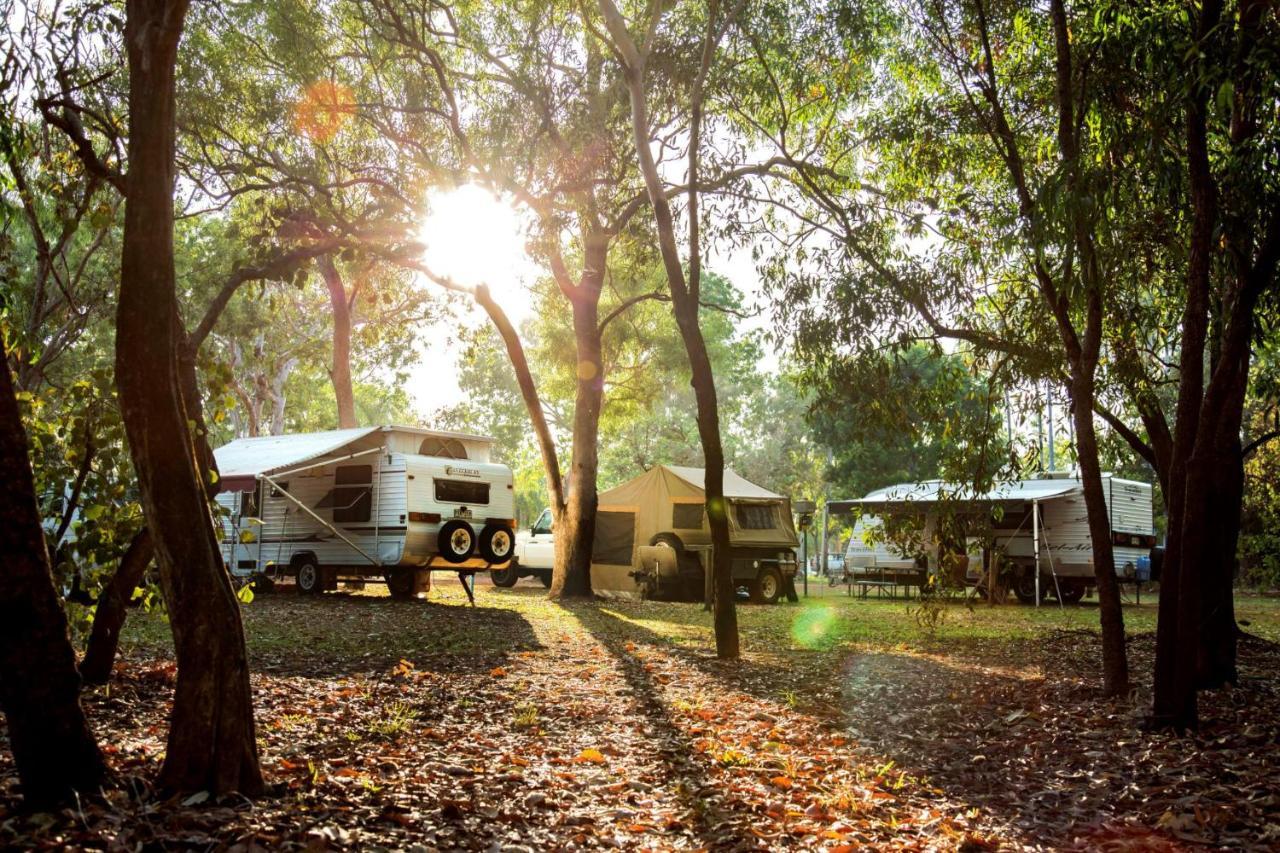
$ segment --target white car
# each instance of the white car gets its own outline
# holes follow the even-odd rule
[[[496,586],[507,588],[514,586],[521,577],[537,577],[546,588],[550,588],[555,556],[551,509],[546,507],[530,528],[517,534],[513,557],[508,566],[490,571],[491,578]]]

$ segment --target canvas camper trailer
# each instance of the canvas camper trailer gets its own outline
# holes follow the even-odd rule
[[[514,542],[514,498],[512,472],[506,465],[490,463],[491,438],[398,426],[377,426],[313,433],[236,439],[215,451],[221,479],[217,501],[224,510],[222,555],[234,577],[294,580],[301,592],[313,593],[335,588],[339,579],[385,580],[394,595],[404,597],[428,586],[430,570],[447,570],[471,573],[509,562]]]
[[[591,572],[592,588],[599,594],[635,597],[673,597],[702,600],[705,581],[701,554],[709,554],[711,535],[705,510],[704,469],[657,465],[644,474],[599,494]],[[798,545],[789,499],[754,484],[726,469],[724,473],[724,491],[728,504],[733,578],[748,589],[755,601],[775,602],[797,569],[794,548]]]
[[[1000,485],[989,492],[976,495],[966,488],[936,481],[902,484],[877,490],[858,500],[831,502],[830,511],[859,513],[845,562],[874,567],[878,561],[905,559],[885,543],[868,544],[862,534],[880,524],[878,516],[889,513],[910,515],[919,519],[923,539],[934,544],[934,553],[929,553],[929,569],[938,570],[934,530],[944,503],[949,512],[975,520],[990,533],[992,550],[1013,564],[1015,594],[1028,603],[1053,591],[1063,602],[1079,601],[1094,583],[1093,551],[1080,479],[1059,474]],[[1115,567],[1121,580],[1142,581],[1154,561],[1152,555],[1156,541],[1150,484],[1118,478],[1108,474],[1103,476],[1103,490],[1110,516]],[[968,541],[970,579],[983,569],[979,545]]]

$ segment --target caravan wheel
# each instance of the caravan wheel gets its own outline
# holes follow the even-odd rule
[[[437,545],[440,555],[448,562],[456,564],[461,563],[468,559],[475,550],[476,546],[476,537],[473,529],[466,521],[454,518],[442,525],[437,536]]]
[[[296,585],[299,592],[306,594],[317,594],[323,590],[323,575],[314,558],[307,557],[299,561],[296,568]]]
[[[487,525],[482,529],[479,539],[479,549],[482,556],[488,563],[497,564],[506,562],[511,558],[514,542],[514,538],[510,529],[500,525]]]
[[[1035,579],[1035,574],[1033,570],[1025,570],[1018,574],[1014,589],[1015,594],[1022,604],[1034,604],[1036,600]],[[1041,577],[1041,599],[1045,597],[1052,588],[1052,580],[1046,585],[1046,579]]]

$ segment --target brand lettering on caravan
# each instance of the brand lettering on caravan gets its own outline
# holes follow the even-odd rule
[[[452,466],[446,466],[446,474],[452,476],[466,476],[479,478],[481,474],[478,470],[469,468]]]

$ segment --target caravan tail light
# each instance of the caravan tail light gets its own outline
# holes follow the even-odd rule
[[[428,523],[432,524],[441,522],[441,514],[436,513],[411,512],[408,513],[409,521],[414,522]]]

